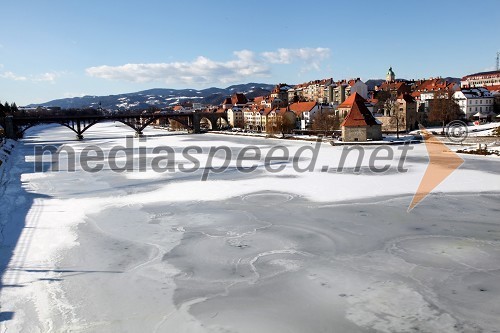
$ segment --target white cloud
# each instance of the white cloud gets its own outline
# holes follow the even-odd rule
[[[155,63],[149,64],[127,64],[120,66],[100,66],[87,68],[86,71],[88,75],[101,78],[140,82],[157,81],[175,82],[188,84],[197,83],[212,83],[217,82],[224,83],[236,81],[248,76],[265,76],[269,75],[269,68],[263,65],[256,60],[253,52],[246,50],[234,52],[235,59],[224,62],[218,62],[202,56],[197,57],[194,61],[188,62]]]
[[[0,78],[8,79],[16,81],[22,81],[43,82],[47,82],[54,83],[57,77],[61,76],[64,73],[58,72],[49,72],[37,75],[25,76],[18,75],[10,71],[8,71],[1,74],[0,73]],[[3,67],[1,66],[0,66],[1,69]]]
[[[8,71],[1,74],[0,75],[1,78],[13,80],[18,81],[26,81],[28,78],[24,76],[19,76],[15,74],[12,72]]]
[[[216,61],[200,55],[195,60],[188,62],[151,63],[147,64],[127,64],[119,66],[110,66],[106,65],[87,68],[86,72],[89,76],[112,80],[120,80],[138,82],[163,81],[169,83],[192,84],[210,84],[235,82],[243,80],[248,77],[259,76],[270,76],[271,70],[268,63],[283,64],[289,64],[297,61],[306,62],[308,67],[318,69],[320,61],[329,57],[330,52],[329,48],[301,48],[299,49],[280,49],[274,52],[264,52],[257,55],[253,51],[245,50],[233,52],[234,58],[228,61]]]
[[[318,62],[327,58],[330,56],[330,48],[319,48],[309,48],[289,49],[281,48],[276,51],[272,52],[263,52],[262,55],[265,59],[271,63],[282,64],[289,64],[298,60],[309,62],[308,61]]]
[[[53,72],[46,72],[48,73],[44,73],[32,78],[33,81],[38,82],[55,82],[56,78],[60,76],[62,74]]]

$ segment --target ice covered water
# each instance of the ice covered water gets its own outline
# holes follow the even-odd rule
[[[409,214],[407,207],[425,169],[427,159],[423,147],[417,147],[409,157],[409,171],[405,174],[390,173],[379,175],[325,173],[320,171],[322,165],[336,160],[339,147],[322,146],[317,172],[299,174],[288,169],[276,175],[259,171],[254,174],[220,173],[201,183],[199,173],[118,173],[107,170],[93,174],[82,172],[33,172],[29,163],[32,146],[44,142],[80,146],[64,128],[50,127],[34,130],[16,149],[17,163],[8,172],[21,181],[10,181],[2,198],[2,207],[8,207],[10,213],[2,215],[6,230],[18,241],[1,249],[3,263],[1,299],[2,313],[12,313],[12,318],[1,322],[2,327],[13,331],[164,332],[410,332],[494,332],[499,326],[500,227],[498,221],[498,159],[467,157],[464,165],[434,193]],[[227,136],[205,135],[156,136],[147,141],[148,147],[167,142],[174,147],[195,143],[205,148],[223,143]],[[123,128],[103,123],[85,139],[106,149],[123,142]],[[267,149],[276,143],[271,140],[227,137],[236,150],[251,144]],[[287,143],[292,151],[301,145],[296,142]]]

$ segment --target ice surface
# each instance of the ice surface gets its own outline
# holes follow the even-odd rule
[[[67,145],[80,152],[87,144],[99,145],[106,153],[115,145],[126,145],[124,136],[133,134],[126,127],[110,123],[97,125],[86,133],[84,141],[74,141],[72,133],[63,127],[48,126],[32,129],[14,151],[0,202],[2,208],[1,287],[1,314],[12,313],[12,318],[0,322],[1,331],[84,332],[467,332],[495,332],[500,326],[500,286],[500,229],[498,219],[499,180],[497,159],[464,156],[465,163],[409,214],[406,209],[428,163],[425,145],[416,145],[408,154],[406,174],[396,172],[398,150],[388,172],[377,175],[368,171],[366,157],[359,173],[354,173],[356,155],[348,156],[345,172],[321,171],[322,167],[338,165],[342,148],[322,144],[314,172],[297,173],[287,161],[285,170],[276,174],[267,173],[262,163],[253,174],[235,172],[235,162],[231,161],[229,170],[200,181],[202,170],[189,174],[174,172],[157,173],[152,170],[118,173],[106,168],[101,172],[34,172],[33,167],[33,146],[43,144]],[[168,145],[178,152],[188,145],[199,145],[204,151],[197,156],[204,166],[210,146],[228,145],[235,154],[248,145],[257,145],[265,153],[278,144],[286,145],[292,154],[303,146],[315,143],[214,135],[164,135],[166,131],[147,129],[148,141],[134,144],[147,147],[148,161],[155,156],[151,150],[157,145]],[[303,154],[300,164],[308,165],[311,155]]]

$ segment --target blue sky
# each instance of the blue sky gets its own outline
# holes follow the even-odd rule
[[[88,95],[105,95],[132,92],[152,88],[188,88],[224,87],[238,83],[254,82],[294,84],[311,80],[330,77],[337,79],[360,77],[364,80],[384,77],[388,67],[392,66],[398,77],[418,79],[433,76],[461,76],[480,71],[494,69],[496,52],[500,50],[500,0],[481,1],[378,1],[310,1],[197,1],[31,0],[5,0],[1,6],[2,20],[0,31],[0,102],[14,101],[19,105],[43,102],[58,98]]]

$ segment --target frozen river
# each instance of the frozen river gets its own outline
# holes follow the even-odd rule
[[[60,149],[69,147],[78,153],[93,144],[108,156],[113,147],[126,146],[127,128],[110,123],[93,126],[83,141],[74,141],[72,133],[63,127],[52,126],[35,128],[16,147],[6,173],[0,198],[2,227],[1,250],[0,332],[390,332],[499,332],[500,323],[500,185],[499,158],[464,156],[466,162],[411,212],[406,211],[428,163],[425,145],[415,145],[405,160],[406,173],[396,169],[402,151],[397,149],[391,167],[383,173],[372,173],[365,167],[354,173],[355,159],[348,157],[344,173],[324,169],[324,165],[338,166],[342,148],[321,144],[314,170],[301,173],[292,167],[293,161],[276,161],[285,168],[279,172],[271,172],[259,161],[254,172],[240,173],[231,161],[224,172],[205,168],[210,147],[225,146],[235,155],[250,144],[265,154],[278,145],[285,145],[291,154],[314,143],[215,135],[168,135],[165,131],[149,129],[145,140],[134,139],[135,147],[143,146],[142,154],[134,154],[134,171],[117,172],[126,159],[118,153],[115,168],[106,164],[99,172],[85,172],[77,162],[75,172],[68,172],[64,156],[59,171],[34,170],[34,147],[50,144]],[[178,154],[169,166],[177,171],[156,172],[150,167],[155,157],[154,147],[169,146]],[[194,154],[201,163],[198,171],[178,172],[178,164],[194,162],[179,153],[187,146],[200,147],[201,152]],[[304,152],[295,162],[307,167],[312,157]],[[218,166],[223,162],[219,151],[211,163]],[[141,169],[140,157],[145,157],[145,168]],[[200,179],[209,172],[206,182]]]

